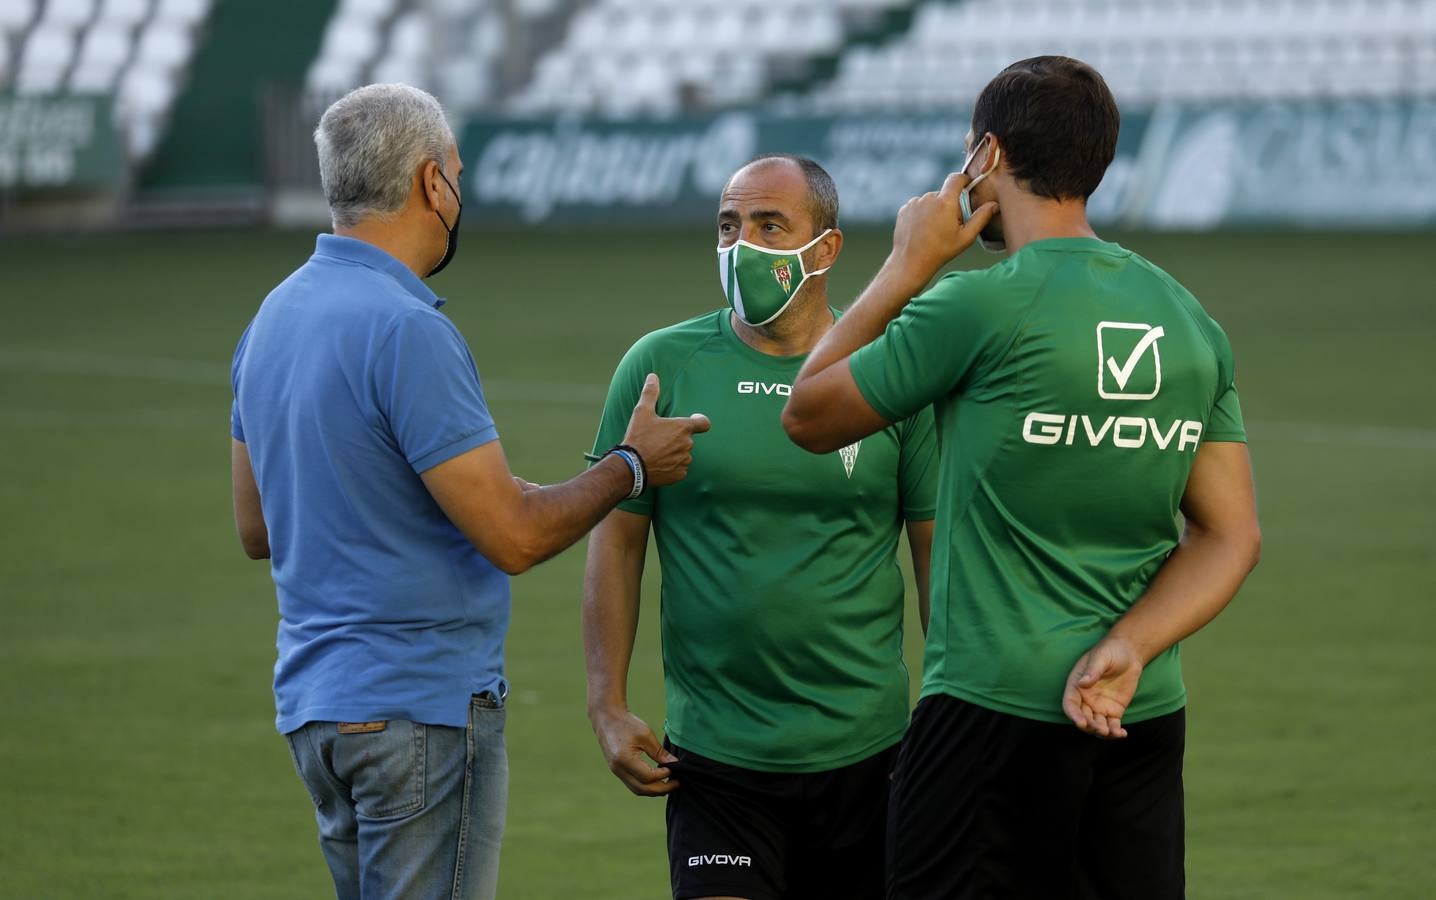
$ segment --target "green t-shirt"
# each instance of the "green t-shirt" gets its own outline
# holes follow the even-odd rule
[[[930,520],[935,512],[937,453],[932,409],[913,410],[896,424],[838,452],[816,457],[791,444],[781,426],[780,413],[805,357],[773,357],[747,346],[733,331],[727,308],[645,335],[626,353],[613,377],[594,447],[597,454],[621,440],[647,373],[660,375],[659,415],[707,414],[712,430],[697,437],[686,479],[619,506],[651,517],[662,569],[661,624],[667,707],[666,734],[678,745],[727,764],[764,771],[824,771],[857,762],[899,741],[908,720],[908,673],[902,657],[904,585],[895,552],[904,520]]]
[[[1063,686],[1073,664],[1138,599],[1179,538],[1178,507],[1200,441],[1245,441],[1229,343],[1219,327],[1184,288],[1154,265],[1117,245],[1092,239],[1056,239],[1034,243],[987,270],[949,274],[909,304],[878,339],[851,356],[855,384],[876,411],[894,422],[933,403],[941,448],[939,497],[933,549],[931,620],[924,661],[923,696],[945,693],[1008,714],[1060,723]],[[1175,646],[1148,664],[1124,721],[1140,721],[1177,710],[1186,703],[1178,650]]]

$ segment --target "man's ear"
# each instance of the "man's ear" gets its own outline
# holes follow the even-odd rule
[[[421,194],[431,210],[438,210],[442,201],[442,194],[445,189],[440,173],[440,168],[438,162],[434,160],[428,160],[420,166],[418,175]]]
[[[844,236],[840,229],[834,228],[814,247],[818,252],[815,262],[815,268],[824,268],[831,267],[836,261],[844,244]]]
[[[992,132],[988,132],[983,136],[987,142],[985,153],[985,157],[981,162],[981,172],[992,168],[992,176],[1008,171],[1007,160],[1007,155],[1001,141]],[[995,159],[997,167],[993,168]]]

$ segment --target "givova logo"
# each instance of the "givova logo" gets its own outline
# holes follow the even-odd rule
[[[791,385],[779,383],[771,383],[759,381],[738,381],[737,386],[737,393],[742,394],[776,395],[786,397],[791,395]]]
[[[1031,444],[1072,446],[1080,438],[1094,448],[1106,442],[1117,448],[1133,449],[1145,446],[1149,439],[1159,450],[1166,450],[1174,444],[1178,452],[1196,448],[1200,441],[1203,427],[1200,421],[1178,419],[1166,422],[1140,417],[1098,417],[1031,412],[1025,418],[1022,432],[1024,441]]]
[[[730,854],[702,854],[690,856],[688,860],[688,867],[697,867],[709,865],[722,865],[746,867],[751,867],[752,861],[750,856]]]
[[[1176,418],[1159,420],[1149,416],[1126,415],[1122,416],[1032,411],[1025,415],[1021,431],[1024,442],[1037,445],[1058,446],[1085,445],[1091,447],[1109,446],[1124,449],[1136,449],[1150,445],[1159,450],[1173,449],[1178,452],[1197,449],[1204,427],[1201,421]],[[1095,327],[1098,358],[1097,392],[1100,398],[1111,400],[1149,400],[1156,397],[1161,388],[1161,360],[1158,342],[1164,335],[1164,327],[1147,324],[1103,321]]]
[[[1103,321],[1098,324],[1096,330],[1098,357],[1098,393],[1101,398],[1130,400],[1155,398],[1160,390],[1161,380],[1161,363],[1158,342],[1164,335],[1164,328],[1147,324]]]

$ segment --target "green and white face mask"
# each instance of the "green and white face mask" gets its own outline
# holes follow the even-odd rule
[[[763,326],[778,318],[790,305],[807,279],[825,273],[828,268],[807,272],[801,259],[803,254],[832,230],[827,229],[803,247],[793,250],[777,250],[761,247],[743,240],[717,248],[720,279],[729,305],[742,321],[753,327]]]

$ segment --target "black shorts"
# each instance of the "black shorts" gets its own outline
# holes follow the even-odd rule
[[[887,897],[891,900],[964,900],[968,898],[1027,900],[1165,900],[1184,896],[1184,823],[1182,769],[1185,728],[1185,710],[1126,726],[1128,738],[1108,741],[1082,733],[1074,725],[1040,722],[997,712],[948,696],[935,694],[919,702],[896,762],[889,815]]]
[[[742,897],[751,900],[874,900],[883,896],[885,824],[894,747],[844,768],[814,773],[771,773],[730,766],[677,747],[669,747],[681,761],[670,766],[681,785],[668,796],[666,814],[671,883],[675,900],[716,896]]]

